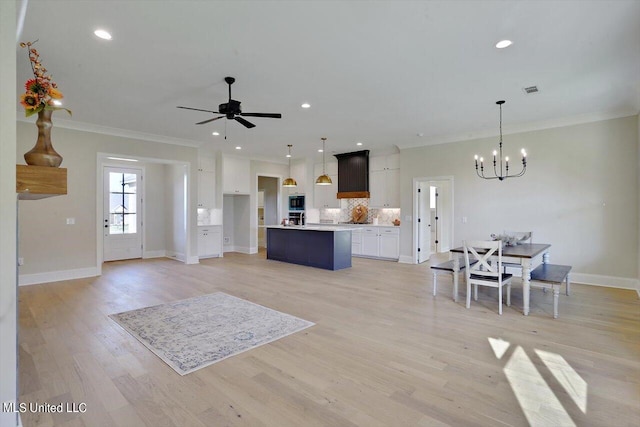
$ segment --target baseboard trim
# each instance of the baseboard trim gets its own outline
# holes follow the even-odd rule
[[[154,251],[145,251],[143,254],[143,259],[158,258],[166,257],[167,255],[166,251],[164,250],[156,250]]]
[[[166,252],[165,257],[177,260],[183,262],[187,261],[186,260],[186,256],[182,253],[172,252],[171,253],[167,253]]]
[[[23,286],[68,280],[99,276],[96,267],[88,267],[79,269],[56,271],[41,273],[27,274],[19,275],[18,280],[19,286]]]
[[[571,273],[570,276],[571,283],[575,283],[598,286],[634,290],[639,291],[639,279],[610,276],[579,273]]]
[[[399,258],[398,262],[400,263],[409,264],[416,264],[416,260],[411,256],[401,255]]]

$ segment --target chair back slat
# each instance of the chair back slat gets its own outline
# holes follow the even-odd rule
[[[467,241],[463,242],[467,276],[473,275],[486,277],[489,279],[499,279],[502,269],[502,241]],[[495,257],[499,258],[497,262],[490,262],[490,258]]]

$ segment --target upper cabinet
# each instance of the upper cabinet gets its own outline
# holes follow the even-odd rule
[[[287,188],[289,195],[305,195],[306,179],[306,174],[307,170],[305,162],[292,162],[291,167],[291,177],[296,180],[298,186],[294,187]]]
[[[198,200],[197,207],[210,209],[215,208],[215,161],[213,158],[203,157],[199,157],[198,162]]]
[[[248,159],[228,156],[224,156],[222,164],[223,189],[223,193],[228,194],[250,194],[250,160]]]
[[[315,179],[323,173],[323,164],[316,164],[314,167],[314,207],[318,209],[327,208],[340,208],[340,199],[337,198],[338,184],[338,171],[337,162],[329,162],[331,163],[326,163],[325,172],[332,180],[332,184],[325,186],[315,185]]]
[[[388,156],[370,157],[370,174],[369,179],[370,199],[369,206],[377,208],[400,208],[400,181],[399,154],[393,154]]]

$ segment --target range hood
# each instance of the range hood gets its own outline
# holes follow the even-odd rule
[[[370,198],[369,187],[369,149],[355,152],[339,154],[334,155],[338,160],[338,190],[337,199],[348,198]]]

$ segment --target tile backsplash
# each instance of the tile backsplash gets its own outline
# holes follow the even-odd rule
[[[352,221],[352,213],[354,208],[359,205],[362,205],[368,208],[368,214],[367,223],[372,223],[374,218],[378,217],[378,223],[381,225],[391,225],[395,219],[400,219],[400,209],[387,209],[369,208],[369,198],[353,198],[349,199],[342,199],[340,209],[319,209],[319,217],[321,221],[326,221],[330,220],[336,223]]]

